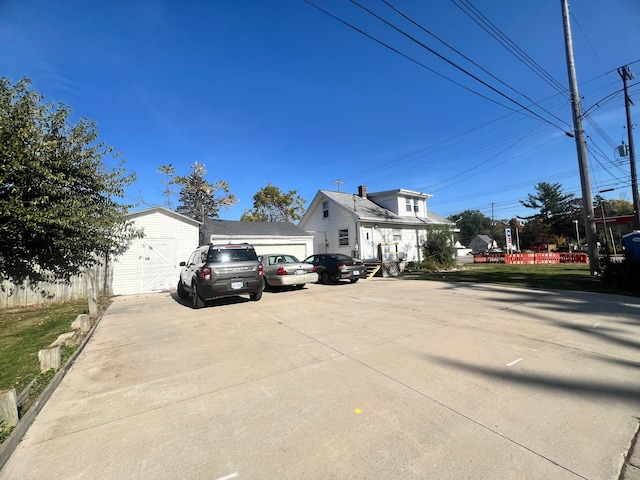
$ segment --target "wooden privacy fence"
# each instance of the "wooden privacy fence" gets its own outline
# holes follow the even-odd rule
[[[72,277],[69,282],[55,280],[48,282],[38,282],[34,284],[29,283],[17,284],[7,281],[0,282],[0,308],[6,308],[50,303],[71,300],[89,298],[89,285],[87,279],[89,271],[82,274]],[[112,269],[108,263],[104,262],[96,265],[91,269],[95,276],[95,283],[98,296],[107,296],[112,294]]]
[[[534,253],[530,254],[500,254],[478,255],[474,255],[474,263],[494,263],[517,264],[548,264],[571,263],[588,263],[588,255],[584,253]]]

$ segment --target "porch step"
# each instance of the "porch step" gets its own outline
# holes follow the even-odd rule
[[[382,266],[378,263],[372,264],[373,263],[369,263],[365,264],[367,268],[367,278],[371,278],[375,276],[379,271],[381,267]]]

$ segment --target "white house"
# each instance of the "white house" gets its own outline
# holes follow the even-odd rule
[[[199,222],[162,207],[155,207],[128,214],[127,219],[133,222],[136,228],[141,228],[145,234],[143,238],[134,240],[126,253],[112,260],[113,278],[112,288],[114,295],[139,294],[168,290],[176,286],[180,272],[179,262],[187,259],[193,250],[198,247],[199,229]]]
[[[313,253],[313,236],[297,226],[289,222],[250,222],[213,219],[206,219],[204,225],[204,237],[210,239],[211,243],[248,243],[253,245],[258,255],[269,253],[284,253],[293,255],[302,260]]]
[[[336,192],[319,190],[298,224],[301,228],[314,235],[314,253],[328,252],[342,253],[366,260],[373,259],[385,261],[402,260],[419,262],[421,258],[421,245],[426,238],[428,227],[435,225],[444,225],[453,226],[452,222],[428,210],[427,201],[433,195],[402,189],[368,193],[365,186],[358,186],[358,194]]]
[[[469,243],[467,247],[475,251],[481,250],[485,252],[493,248],[497,248],[497,244],[495,240],[491,239],[488,235],[476,235]]]

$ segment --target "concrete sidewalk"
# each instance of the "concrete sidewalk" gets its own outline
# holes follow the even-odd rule
[[[262,301],[224,300],[207,309],[193,310],[168,294],[116,298],[78,359],[0,473],[0,480],[27,479],[318,479],[337,478],[617,479],[640,417],[640,299],[568,292],[515,289],[496,286],[373,279],[353,284],[309,285],[302,291],[265,292]]]

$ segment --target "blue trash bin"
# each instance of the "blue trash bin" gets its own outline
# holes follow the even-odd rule
[[[623,244],[625,248],[625,256],[627,260],[640,260],[640,231],[635,231],[623,236]]]

